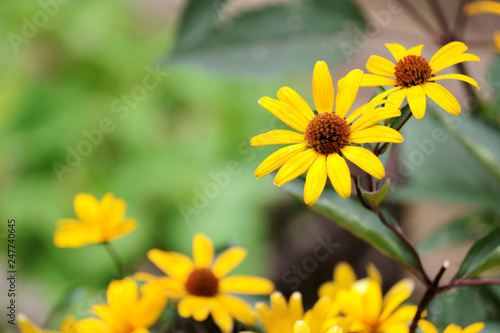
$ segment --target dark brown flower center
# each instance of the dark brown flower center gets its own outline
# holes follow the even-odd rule
[[[332,113],[327,112],[316,115],[311,121],[306,129],[305,136],[308,142],[308,146],[313,149],[322,154],[327,155],[339,152],[342,147],[346,146],[349,142],[350,128],[346,120]]]
[[[414,55],[408,55],[398,61],[397,65],[396,65],[394,74],[398,85],[407,88],[425,83],[431,76],[431,68],[429,64],[426,59],[420,56]]]
[[[204,268],[200,268],[194,270],[190,275],[187,280],[185,286],[186,290],[191,294],[196,296],[200,296],[209,297],[214,296],[218,293],[219,282],[218,278],[214,275],[210,269]]]

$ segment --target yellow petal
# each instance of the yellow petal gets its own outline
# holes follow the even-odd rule
[[[461,327],[455,324],[449,324],[445,329],[443,333],[462,333],[462,331]]]
[[[333,278],[334,278],[334,282],[339,285],[340,288],[346,289],[350,288],[352,285],[356,280],[356,275],[351,265],[346,262],[340,262],[335,266]]]
[[[424,319],[420,319],[418,323],[418,325],[424,333],[438,333],[438,332],[434,325],[428,321]]]
[[[463,53],[467,50],[467,46],[461,42],[452,42],[442,47],[435,55],[434,55],[429,63],[433,74],[443,69],[461,62],[470,61],[480,61],[480,58],[472,54]]]
[[[54,234],[54,244],[58,247],[64,248],[65,247],[81,247],[92,243],[93,238],[93,232],[88,230],[87,228],[78,221],[73,219],[64,219],[58,221],[58,227]]]
[[[126,206],[124,199],[115,199],[112,193],[107,193],[101,201],[101,209],[103,213],[103,218],[108,224],[113,225],[119,224],[125,218]]]
[[[334,101],[334,89],[331,76],[330,75],[327,64],[323,61],[318,61],[315,65],[313,76],[313,81],[312,85],[313,93],[316,109],[318,113],[331,112],[333,111]]]
[[[299,144],[285,147],[278,150],[266,158],[258,167],[255,172],[255,176],[258,178],[261,178],[272,172],[283,165],[287,161],[298,153],[303,151],[307,149],[308,147],[306,143],[302,143],[304,144]]]
[[[267,295],[271,293],[274,289],[273,283],[269,280],[264,278],[258,277],[239,275],[235,275],[227,277],[220,280],[219,285],[219,291],[222,293],[235,293],[257,295]]]
[[[277,96],[279,100],[286,103],[294,110],[301,114],[303,120],[308,122],[314,117],[314,113],[306,101],[295,91],[289,87],[283,87],[278,90]]]
[[[200,268],[208,268],[212,263],[214,256],[214,247],[212,241],[206,236],[198,232],[194,237],[193,244],[193,256],[195,267]]]
[[[338,85],[337,101],[335,109],[335,114],[341,118],[345,118],[346,114],[350,109],[357,95],[363,76],[363,72],[360,70],[352,70],[342,79],[342,83]]]
[[[316,158],[319,154],[314,150],[310,149],[299,153],[295,155],[286,162],[281,168],[276,175],[274,179],[274,183],[278,186],[280,186],[294,179],[304,173],[312,164]]]
[[[346,119],[347,123],[349,124],[353,122],[354,120],[360,116],[365,113],[371,112],[377,106],[381,104],[387,104],[392,106],[391,103],[386,100],[377,99],[373,99],[373,100],[359,107],[349,114],[349,115]]]
[[[466,4],[463,8],[464,12],[468,15],[475,15],[479,14],[488,13],[499,15],[500,15],[500,3],[492,1],[479,1],[475,2]]]
[[[224,276],[230,272],[242,262],[246,258],[247,254],[247,250],[241,247],[233,247],[226,250],[218,256],[213,265],[212,271],[215,276],[219,278]]]
[[[364,74],[361,81],[360,86],[364,87],[368,87],[389,86],[395,86],[396,84],[396,80],[391,78],[370,74]]]
[[[424,83],[423,87],[425,94],[437,104],[452,115],[456,115],[460,114],[461,110],[460,105],[456,99],[447,89],[440,85],[436,83],[429,82],[425,84]]]
[[[304,312],[303,308],[302,297],[300,292],[295,292],[290,296],[289,303],[289,315],[292,322],[294,322],[298,320],[303,316]]]
[[[409,298],[414,288],[414,282],[408,279],[404,279],[392,287],[389,291],[384,298],[383,307],[383,311],[381,315],[381,320],[384,321],[390,316],[399,305],[407,299]]]
[[[267,97],[262,97],[258,102],[259,104],[270,112],[279,119],[289,126],[298,131],[305,132],[308,122],[299,111],[293,108],[288,104],[281,101],[277,100]]]
[[[61,324],[61,330],[60,328],[61,333],[69,333],[78,332],[75,318],[71,316],[68,316],[64,318]]]
[[[104,237],[105,241],[111,241],[126,235],[130,233],[136,229],[137,225],[137,223],[135,219],[126,219],[128,220],[124,221],[111,230],[110,229]]]
[[[351,193],[351,183],[350,172],[346,162],[343,157],[338,154],[330,154],[327,158],[327,173],[330,180],[336,192],[343,198],[349,198]]]
[[[376,75],[378,75],[388,77],[394,77],[395,68],[395,64],[390,61],[386,59],[376,55],[371,55],[366,65],[367,70]]]
[[[76,332],[81,333],[105,333],[107,329],[106,325],[103,321],[96,318],[89,318],[79,321],[76,325],[76,331],[66,332],[63,331],[62,333],[72,333]],[[24,333],[28,333],[26,332],[21,332]]]
[[[106,323],[106,326],[118,327],[118,328],[126,326],[126,323],[122,322],[121,317],[114,314],[110,307],[104,304],[99,304],[91,307],[93,313],[99,317],[100,319]]]
[[[382,100],[388,96],[389,95],[401,89],[401,87],[397,86],[393,88],[391,88],[379,94],[372,99],[372,101],[378,100]]]
[[[251,139],[251,146],[260,146],[278,144],[289,144],[302,143],[307,142],[303,134],[292,131],[286,130],[273,130],[266,133],[262,134],[256,136]]]
[[[83,221],[82,222],[91,224],[98,218],[100,213],[99,210],[99,204],[95,197],[89,194],[83,193],[78,193],[74,200],[74,206],[75,212],[79,220]]]
[[[427,81],[433,81],[445,79],[455,79],[459,80],[464,81],[474,86],[479,90],[480,90],[477,82],[473,79],[468,76],[460,74],[444,74],[446,75],[434,76],[436,77],[432,77]]]
[[[390,118],[397,117],[401,115],[401,111],[399,109],[392,107],[382,107],[380,108],[376,108],[371,111],[366,113],[357,120],[351,126],[351,133],[353,133],[362,130],[378,123],[383,120]]]
[[[477,322],[479,323],[475,323],[463,329],[462,333],[477,333],[481,331],[484,327],[486,325],[482,322]]]
[[[364,310],[363,305],[362,295],[356,290],[351,289],[349,290],[341,290],[339,293],[339,301],[341,305],[341,309],[345,316],[352,318],[355,321],[364,319],[365,308]]]
[[[386,319],[380,327],[380,331],[384,331],[384,328],[393,325],[400,323],[405,324],[409,324],[412,320],[414,317],[417,310],[417,306],[413,305],[406,305],[408,306],[403,306],[399,308],[387,319]]]
[[[396,143],[402,143],[403,139],[402,135],[397,131],[393,129],[386,126],[376,125],[371,127],[351,133],[349,139],[349,143],[356,143],[360,144],[367,143],[387,142]]]
[[[373,153],[366,149],[361,147],[350,146],[346,146],[340,150],[347,159],[354,163],[363,170],[371,175],[379,180],[385,176],[385,171],[383,166],[379,159]]]
[[[112,281],[109,285],[107,291],[107,296],[108,306],[115,316],[127,318],[131,316],[136,309],[136,305],[138,297],[138,289],[136,284],[133,279],[129,278],[123,278],[125,279]]]
[[[400,107],[404,100],[407,95],[407,89],[401,89],[394,92],[388,96],[387,100],[393,103],[392,107],[399,108],[401,108]]]
[[[421,56],[421,53],[424,47],[424,45],[420,45],[409,49],[407,52],[408,55],[412,55]]]
[[[369,263],[366,268],[366,269],[369,279],[374,281],[380,285],[382,285],[382,277],[379,271],[373,263]],[[385,297],[384,300],[385,302]]]
[[[421,119],[425,115],[426,107],[426,95],[424,89],[419,85],[408,88],[407,97],[410,109],[413,114],[417,119]]]
[[[195,296],[187,296],[179,301],[178,306],[178,311],[180,316],[186,318],[196,315],[195,320],[201,321],[205,320],[208,316],[210,309],[209,303],[204,298]]]
[[[294,325],[293,333],[309,333],[311,332],[309,328],[309,327],[305,321],[299,320],[301,321],[297,321]]]
[[[23,314],[19,314],[18,319],[19,326],[21,333],[42,333],[42,332],[38,327],[31,323],[27,317]]]
[[[223,306],[216,301],[210,303],[211,313],[213,318],[215,322],[219,327],[223,333],[228,333],[232,331],[233,329],[233,320],[231,316],[227,310],[223,308]]]
[[[244,301],[236,297],[228,295],[218,295],[217,299],[223,306],[230,315],[239,321],[247,325],[255,325],[257,321],[257,317],[255,313],[250,305]]]
[[[142,289],[141,287],[141,297],[133,310],[132,317],[131,315],[133,327],[149,327],[156,323],[162,312],[165,306],[167,301],[167,297],[164,297],[152,290]]]
[[[385,44],[385,45],[389,50],[394,57],[397,63],[400,59],[401,59],[407,56],[407,52],[405,48],[401,45],[396,43],[392,44]]]
[[[286,300],[283,295],[279,292],[273,292],[270,297],[270,302],[272,307],[272,311],[277,318],[282,318],[288,315],[287,303]]]
[[[306,179],[304,190],[304,198],[305,202],[310,206],[314,204],[318,199],[323,191],[326,184],[327,177],[326,164],[326,155],[320,154],[319,155],[311,166],[307,174]]]
[[[365,320],[371,325],[377,325],[379,317],[382,307],[382,293],[380,285],[374,281],[370,280],[367,287],[365,294],[363,295],[364,307],[366,312],[365,315]]]
[[[192,272],[193,268],[193,264],[192,260],[188,257],[180,253],[174,252],[167,252],[157,249],[153,249],[149,251],[147,255],[150,261],[152,262],[161,270],[166,274],[171,277],[181,281],[185,281],[188,275]]]

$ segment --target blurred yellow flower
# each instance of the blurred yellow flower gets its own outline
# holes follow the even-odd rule
[[[479,322],[468,326],[468,327],[462,329],[460,326],[453,324],[448,325],[442,333],[477,333],[481,331],[484,327],[484,323]],[[438,333],[437,329],[435,328],[433,324],[426,320],[420,319],[418,324],[421,329],[423,333]]]
[[[351,331],[359,333],[384,333],[388,332],[395,333],[399,332],[404,333],[408,332],[409,326],[417,310],[417,306],[411,305],[405,305],[400,307],[401,303],[409,297],[414,287],[414,283],[408,279],[404,279],[392,287],[388,292],[385,297],[382,297],[382,292],[380,283],[372,279],[363,279],[353,284],[351,288],[347,290],[341,290],[338,295],[338,301],[340,305],[342,313],[353,320]]]
[[[256,323],[256,315],[251,306],[244,301],[230,294],[235,293],[239,294],[268,295],[275,289],[272,282],[264,278],[240,275],[225,276],[244,260],[247,254],[246,250],[240,247],[233,247],[222,252],[214,262],[214,247],[212,241],[204,235],[196,234],[193,241],[193,260],[183,254],[174,252],[167,252],[156,249],[148,251],[148,258],[161,270],[168,276],[160,277],[145,273],[136,273],[135,278],[146,282],[144,288],[152,290],[169,298],[180,299],[178,306],[179,314],[183,317],[192,317],[198,321],[204,321],[210,313],[214,320],[223,332],[230,332],[233,328],[233,317],[246,325],[252,325]]]
[[[81,193],[75,197],[74,204],[75,212],[78,220],[69,218],[59,220],[57,229],[54,235],[54,244],[59,247],[80,247],[91,244],[108,242],[132,232],[136,227],[136,221],[133,219],[125,219],[126,203],[121,199],[115,199],[112,193],[107,193],[99,203],[93,195]]]
[[[21,314],[18,317],[18,326],[21,333],[75,333],[79,333],[76,326],[77,324],[74,318],[69,316],[64,319],[61,325],[59,332],[51,330],[42,330],[32,323],[29,320],[25,315]]]
[[[312,309],[304,313],[301,294],[295,291],[290,297],[288,304],[282,294],[278,292],[274,292],[270,298],[271,307],[264,303],[260,302],[256,304],[257,311],[266,333],[334,333],[349,332],[350,320],[344,318],[338,317],[339,309],[330,298],[325,297],[318,300]]]
[[[347,290],[351,288],[356,281],[356,276],[354,271],[352,267],[346,262],[341,262],[336,265],[333,275],[333,280],[323,283],[320,287],[318,291],[319,297],[327,296],[333,299],[335,299],[341,290]],[[368,278],[373,280],[380,284],[381,284],[381,277],[380,273],[377,269],[373,264],[369,264],[366,269],[368,274]],[[364,281],[364,279],[358,281]]]
[[[304,191],[304,200],[309,205],[313,205],[321,195],[328,177],[341,197],[348,198],[351,193],[351,181],[350,172],[345,159],[349,160],[371,175],[379,179],[385,176],[384,166],[370,150],[352,144],[387,142],[398,143],[403,141],[401,134],[394,129],[376,124],[383,120],[401,115],[399,109],[387,106],[375,109],[380,102],[366,104],[353,111],[350,115],[346,117],[357,95],[363,75],[361,70],[353,70],[339,83],[336,106],[334,113],[334,88],[327,64],[320,60],[315,66],[313,74],[313,94],[317,115],[300,95],[289,87],[282,87],[277,94],[279,101],[265,96],[259,100],[259,104],[289,126],[301,133],[285,130],[275,130],[253,137],[251,141],[251,146],[260,146],[278,144],[292,144],[277,151],[265,159],[255,171],[255,177],[261,178],[279,168],[274,180],[275,185],[280,186],[296,178],[308,170]]]
[[[151,290],[146,290],[142,288],[140,293],[134,280],[130,278],[126,278],[121,280],[116,280],[110,283],[107,290],[107,304],[94,305],[91,310],[100,318],[91,318],[85,319],[79,322],[77,328],[79,333],[145,333],[149,332],[148,328],[156,322],[166,304],[166,298],[158,294]]]
[[[492,1],[478,1],[476,2],[469,3],[464,6],[464,12],[468,15],[475,15],[487,13],[492,14],[500,15],[500,3]],[[494,40],[496,48],[498,53],[500,53],[500,32],[496,32],[494,36]]]
[[[468,76],[460,74],[447,74],[435,76],[436,73],[450,66],[467,61],[480,61],[479,57],[464,52],[469,48],[461,42],[451,42],[439,49],[429,61],[421,56],[423,44],[406,50],[401,44],[385,44],[396,60],[396,64],[386,59],[376,55],[371,55],[365,67],[373,74],[364,74],[362,79],[361,86],[395,86],[374,98],[381,99],[389,95],[388,100],[394,103],[395,107],[400,107],[406,96],[412,113],[417,119],[421,119],[425,114],[427,101],[427,96],[446,111],[457,116],[461,111],[461,107],[455,97],[445,88],[434,81],[449,79],[455,79],[465,81],[479,89],[477,82]]]

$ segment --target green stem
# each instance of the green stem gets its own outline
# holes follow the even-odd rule
[[[117,252],[113,246],[109,242],[105,242],[103,243],[102,243],[108,254],[115,265],[118,271],[119,278],[123,278],[125,274],[125,267]]]

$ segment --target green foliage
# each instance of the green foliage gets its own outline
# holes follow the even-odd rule
[[[391,181],[390,178],[387,179],[382,187],[379,188],[379,190],[371,192],[366,190],[362,188],[360,182],[361,184],[359,177],[358,180],[358,185],[361,190],[363,197],[368,200],[368,201],[372,206],[373,207],[379,206],[387,194],[390,188]]]
[[[345,61],[359,51],[352,45],[355,29],[365,23],[358,9],[351,1],[345,0],[330,1],[326,0],[301,1],[296,3],[263,8],[242,13],[235,17],[236,9],[242,4],[242,0],[214,1],[192,0],[187,7],[175,46],[170,58],[170,63],[186,66],[201,66],[209,70],[232,74],[259,75],[266,74],[268,75],[303,69],[310,70],[315,62],[321,59],[327,61],[330,65]]]

